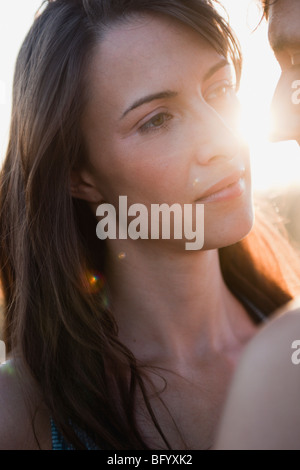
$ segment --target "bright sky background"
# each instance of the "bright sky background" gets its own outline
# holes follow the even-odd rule
[[[267,141],[268,129],[269,109],[272,97],[280,71],[267,40],[267,30],[265,22],[254,32],[255,26],[259,23],[260,14],[254,0],[221,0],[229,14],[231,23],[239,38],[242,45],[244,56],[244,68],[240,96],[243,112],[243,126],[250,144],[252,163],[254,188],[259,190],[264,189],[276,188],[300,183],[300,151],[298,145],[294,142],[272,144]],[[41,4],[41,0],[1,0],[0,5],[0,162],[3,158],[7,141],[10,116],[12,79],[17,54],[24,37],[30,26],[36,11]]]

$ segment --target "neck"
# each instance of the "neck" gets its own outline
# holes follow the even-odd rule
[[[106,273],[111,299],[111,308],[118,323],[120,340],[139,358],[154,361],[156,357],[171,357],[177,360],[182,357],[187,358],[192,355],[204,355],[210,352],[221,352],[238,348],[252,332],[253,328],[246,312],[242,306],[227,288],[221,273],[218,250],[168,253],[163,250],[152,249],[151,253],[146,251],[144,246],[130,243],[111,245],[108,252],[108,263],[109,269]],[[127,255],[118,256],[120,252]]]

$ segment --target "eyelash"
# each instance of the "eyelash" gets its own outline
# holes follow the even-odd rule
[[[209,95],[210,95],[213,93],[217,94],[218,95],[214,98],[212,99],[217,99],[221,97],[226,96],[228,92],[234,91],[235,92],[237,91],[237,87],[236,84],[232,83],[225,83],[221,84],[217,87],[211,92],[206,99],[206,100],[209,99]],[[225,93],[218,94],[219,91],[223,89],[227,90],[226,91]]]
[[[152,118],[139,128],[139,132],[144,133],[154,132],[168,127],[168,126],[167,122],[172,119],[173,116],[168,113],[162,112],[161,112],[156,115],[152,117]],[[160,117],[164,117],[164,122],[159,126],[151,126],[154,122],[158,120]]]
[[[139,128],[139,132],[144,134],[146,133],[155,132],[168,127],[168,121],[172,119],[173,116],[168,113],[161,112],[156,115],[152,117],[152,118]],[[216,93],[222,89],[226,89],[226,93],[222,93],[221,96],[222,97],[232,90],[236,93],[236,85],[233,83],[227,83],[221,85],[215,89],[212,93]],[[160,117],[164,117],[164,122],[159,126],[153,126],[153,123],[159,119]],[[217,97],[212,99],[218,99],[218,95]]]

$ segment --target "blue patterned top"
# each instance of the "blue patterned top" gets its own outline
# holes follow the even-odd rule
[[[51,418],[51,426],[52,446],[52,450],[75,450],[74,446],[67,442],[58,429],[55,424]],[[74,426],[74,429],[77,435],[80,440],[85,446],[87,450],[100,450],[94,443],[86,434],[86,433],[80,430]]]

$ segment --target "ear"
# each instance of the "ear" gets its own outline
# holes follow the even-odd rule
[[[104,200],[92,177],[88,172],[83,170],[73,169],[71,172],[70,181],[70,185],[71,193],[72,197],[84,200],[91,203],[101,204]]]

